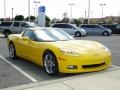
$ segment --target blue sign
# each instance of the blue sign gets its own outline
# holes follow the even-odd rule
[[[45,12],[45,6],[40,6],[39,8],[39,12]]]

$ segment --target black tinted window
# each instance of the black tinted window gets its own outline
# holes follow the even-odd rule
[[[104,27],[110,29],[115,29],[117,27],[114,25],[101,25]]]
[[[66,25],[64,24],[54,24],[53,27],[58,28],[66,28]]]
[[[81,25],[81,28],[89,28],[91,26],[89,25]]]
[[[23,37],[28,37],[32,40],[35,40],[35,36],[33,32],[34,31],[25,31],[23,35]]]
[[[11,22],[1,22],[1,25],[0,26],[9,26],[13,23]]]
[[[14,22],[13,26],[15,27],[19,27],[20,23],[21,22]]]
[[[76,27],[72,27],[74,26],[68,24],[67,26],[66,24],[66,28],[71,28],[72,29]]]
[[[81,25],[81,28],[100,28],[100,26],[98,25]]]
[[[28,24],[23,22],[21,23],[21,27],[28,27]]]

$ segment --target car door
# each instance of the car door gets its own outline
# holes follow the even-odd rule
[[[86,30],[87,34],[91,35],[94,34],[94,26],[92,25],[82,25],[81,28],[84,28],[82,29]]]
[[[119,34],[120,34],[120,24],[117,24],[116,27],[116,32],[114,33]]]
[[[97,35],[99,35],[103,33],[104,31],[104,30],[101,26],[97,25],[94,25],[94,33]]]
[[[19,42],[21,43],[18,45],[21,45],[20,48],[21,46],[20,50],[21,48],[21,53],[22,57],[23,57],[31,61],[37,63],[41,61],[39,60],[38,59],[38,58],[40,54],[38,50],[38,43],[36,42],[36,38],[32,30],[26,30],[22,36],[21,40]]]
[[[20,29],[20,22],[13,22],[12,29],[12,33],[20,33],[21,32]]]
[[[73,26],[69,24],[66,24],[66,32],[71,35],[74,35],[75,33],[75,29],[77,29]]]

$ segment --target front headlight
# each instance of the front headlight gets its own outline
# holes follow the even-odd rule
[[[61,52],[66,55],[79,56],[81,55],[77,52],[73,50],[63,48],[59,50],[61,51]]]
[[[102,49],[104,49],[110,56],[111,54],[111,52],[106,46],[102,45]]]

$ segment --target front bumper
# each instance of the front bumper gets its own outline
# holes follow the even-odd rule
[[[97,71],[102,70],[110,66],[111,64],[111,56],[103,56],[105,57],[94,58],[88,59],[90,58],[85,57],[87,58],[73,57],[68,57],[63,59],[65,60],[58,60],[59,62],[59,72],[64,73],[73,73],[88,72]],[[72,69],[68,68],[68,66],[74,66],[78,68]]]

